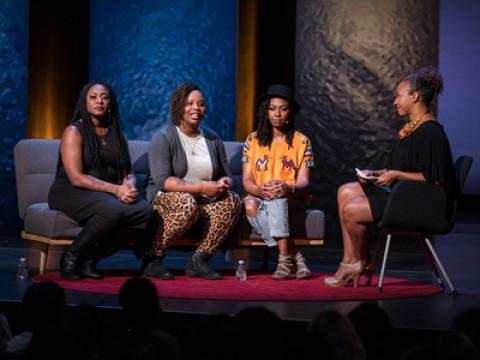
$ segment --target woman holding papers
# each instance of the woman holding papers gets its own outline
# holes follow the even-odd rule
[[[342,287],[353,281],[353,285],[357,287],[361,275],[371,276],[370,259],[368,251],[367,226],[381,220],[391,189],[397,181],[404,180],[422,181],[439,184],[444,188],[448,196],[452,196],[454,191],[454,176],[451,152],[449,142],[442,126],[437,120],[432,110],[434,102],[443,89],[443,78],[432,66],[421,69],[405,78],[397,85],[394,105],[399,115],[408,117],[408,122],[400,129],[397,140],[390,154],[389,165],[385,170],[357,170],[358,182],[344,184],[339,188],[337,197],[344,248],[342,261],[335,275],[324,280],[327,285],[335,287]]]

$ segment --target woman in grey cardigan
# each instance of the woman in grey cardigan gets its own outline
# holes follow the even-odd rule
[[[176,89],[171,100],[171,111],[173,125],[154,135],[150,144],[149,155],[150,175],[147,190],[147,196],[163,219],[153,243],[152,252],[154,259],[144,271],[157,278],[172,279],[174,274],[162,267],[162,260],[170,244],[198,222],[202,228],[199,245],[187,264],[186,272],[187,276],[197,276],[208,279],[221,279],[222,275],[208,267],[207,263],[215,251],[227,237],[238,219],[240,212],[240,197],[231,190],[233,183],[227,162],[223,143],[216,133],[206,128],[199,128],[206,111],[205,99],[198,85],[191,83],[185,83]]]

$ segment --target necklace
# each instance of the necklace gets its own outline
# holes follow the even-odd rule
[[[103,135],[96,135],[99,137],[101,145],[104,146],[108,145],[107,144],[106,139],[105,141],[105,136]]]
[[[196,149],[197,144],[202,137],[201,133],[200,133],[195,137],[193,138],[189,136],[184,133],[179,129],[178,128],[182,144],[186,153],[188,153],[192,156],[195,156],[199,154],[195,151]]]
[[[403,139],[408,136],[413,132],[421,125],[421,121],[425,115],[429,113],[429,109],[427,111],[420,115],[416,120],[412,120],[407,123],[400,129],[399,134],[400,139]]]
[[[109,132],[108,128],[101,132],[103,134],[98,134],[96,130],[95,133],[99,139],[100,143],[102,146],[106,146],[107,145],[106,136],[107,136]]]

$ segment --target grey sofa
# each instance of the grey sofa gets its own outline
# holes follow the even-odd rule
[[[59,151],[60,140],[30,139],[18,141],[15,147],[14,154],[19,215],[24,221],[24,229],[21,235],[23,239],[40,243],[40,255],[39,274],[45,273],[49,248],[53,245],[69,245],[74,237],[81,231],[81,226],[61,212],[49,209],[47,202],[48,192],[55,175]],[[292,235],[297,246],[312,245],[323,245],[325,218],[324,213],[319,210],[309,210],[304,214],[299,214],[293,218]],[[145,190],[139,185],[143,184],[148,172],[148,141],[130,140],[128,143],[134,171],[136,175],[140,193]],[[225,147],[235,184],[235,189],[241,196],[244,192],[241,183],[241,160],[242,142],[225,142]],[[252,231],[247,221],[243,220],[239,223],[240,240],[238,246],[265,246],[258,235]],[[194,245],[195,239],[184,238],[176,242],[173,246],[184,247],[190,247]]]

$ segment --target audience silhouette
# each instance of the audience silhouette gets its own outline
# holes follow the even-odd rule
[[[454,359],[471,360],[480,358],[479,349],[480,308],[474,308],[458,314],[452,325],[453,330],[410,338],[393,328],[388,314],[376,303],[364,303],[352,310],[347,316],[335,310],[320,311],[308,326],[282,321],[275,313],[263,306],[245,308],[233,316],[226,314],[214,314],[204,317],[192,317],[177,323],[178,317],[167,318],[162,311],[155,284],[147,278],[136,277],[126,280],[121,288],[118,299],[121,306],[121,316],[104,316],[103,310],[91,304],[84,303],[67,309],[64,290],[56,283],[46,282],[32,284],[25,293],[20,309],[20,322],[11,328],[20,331],[12,337],[6,316],[0,316],[0,358],[8,360],[41,359],[107,360],[194,359],[271,359],[381,360],[441,360]]]

